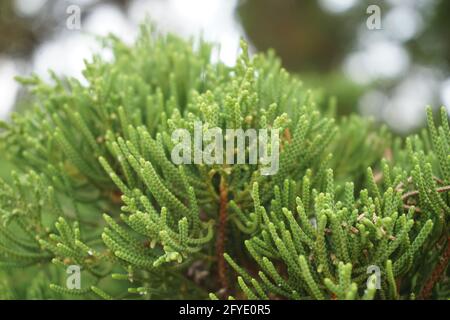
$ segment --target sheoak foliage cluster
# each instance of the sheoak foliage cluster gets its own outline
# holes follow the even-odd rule
[[[406,139],[394,137],[387,131],[358,116],[339,117],[335,115],[336,103],[304,88],[298,78],[285,71],[277,57],[271,52],[249,57],[245,42],[234,67],[216,61],[215,47],[202,41],[187,42],[171,35],[159,36],[149,26],[143,26],[140,37],[132,47],[111,36],[102,41],[113,53],[114,59],[107,61],[95,56],[82,71],[87,83],[54,77],[51,85],[34,76],[19,80],[33,92],[33,106],[1,126],[0,149],[16,167],[10,178],[0,182],[0,298],[210,299],[447,299],[450,295],[447,271],[449,252],[450,129],[445,108],[438,117],[428,108],[428,129]],[[182,128],[192,132],[197,121],[203,122],[203,128],[280,130],[279,171],[273,175],[261,175],[261,164],[174,164],[170,157],[174,142],[171,137],[173,131]],[[81,267],[80,289],[66,287],[67,268],[74,265]]]

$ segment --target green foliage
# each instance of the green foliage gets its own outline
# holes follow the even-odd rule
[[[36,77],[21,80],[36,96],[35,106],[27,112],[14,115],[1,132],[0,147],[16,168],[10,183],[0,182],[0,268],[0,287],[30,298],[52,298],[71,295],[81,298],[197,299],[227,297],[309,299],[372,299],[447,298],[449,289],[444,269],[431,284],[431,291],[425,294],[447,249],[450,177],[450,132],[446,113],[442,110],[442,125],[437,127],[429,110],[429,132],[405,140],[393,139],[387,131],[358,116],[336,119],[332,118],[333,103],[321,100],[281,67],[280,61],[270,52],[249,57],[246,44],[242,42],[242,53],[233,68],[214,61],[214,47],[203,42],[187,43],[173,36],[155,36],[149,27],[143,27],[141,36],[134,46],[128,47],[113,36],[104,40],[114,53],[114,59],[106,62],[95,56],[84,70],[86,84],[74,79],[55,79],[50,86]],[[195,123],[201,121],[203,130],[215,127],[226,129],[271,129],[280,131],[280,167],[276,175],[262,175],[262,164],[196,164],[176,165],[171,161],[172,133],[180,127],[193,134]],[[12,279],[36,267],[43,271],[35,279],[32,294],[26,295],[23,283],[17,284]],[[79,290],[65,287],[66,268],[70,265],[81,266],[82,286]],[[366,286],[368,280],[377,280],[366,271],[373,265],[380,269],[381,289]]]

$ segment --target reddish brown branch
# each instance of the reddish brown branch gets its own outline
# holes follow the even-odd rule
[[[292,138],[289,128],[286,128],[284,131],[284,136],[287,142],[290,143],[291,143]]]
[[[286,128],[283,133],[283,141],[287,141],[288,144],[290,144],[292,140],[292,136],[290,132],[289,128]],[[282,152],[284,150],[284,146],[283,142],[280,146]]]
[[[408,198],[419,194],[419,191],[417,190],[416,190],[405,193],[402,197],[403,202],[404,200],[408,199]],[[450,186],[446,186],[438,188],[435,190],[439,193],[441,193],[445,192],[450,191]]]
[[[395,188],[395,191],[400,192],[401,192],[404,186],[404,182],[400,182]],[[407,178],[407,182],[410,183],[412,182],[412,178],[411,176]]]
[[[401,192],[403,188],[406,185],[402,182],[401,182],[395,187],[395,191],[400,192]],[[444,183],[445,182],[441,179],[437,177],[433,176],[433,178],[438,184],[443,185]],[[410,175],[407,179],[407,182],[410,183],[412,182],[412,178]]]
[[[431,275],[424,286],[421,292],[420,297],[423,299],[428,299],[431,295],[433,289],[435,285],[439,280],[446,269],[450,258],[450,237],[447,237],[447,242],[445,250],[443,254],[440,258],[440,262],[436,265]]]
[[[377,183],[381,182],[383,179],[383,173],[381,172],[375,172],[374,176],[373,179],[374,177],[374,182]]]
[[[228,198],[228,192],[224,177],[222,177],[220,183],[219,191],[220,195],[220,200],[219,215],[217,235],[216,246],[217,257],[218,267],[218,279],[221,286],[221,290],[226,292],[228,289],[227,270],[226,266],[226,262],[224,258],[226,235],[227,212]]]

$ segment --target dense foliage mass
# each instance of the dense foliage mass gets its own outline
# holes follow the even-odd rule
[[[130,48],[112,36],[104,44],[112,50],[114,59],[107,61],[95,56],[83,72],[86,82],[54,77],[54,84],[47,84],[35,77],[20,80],[29,87],[35,98],[34,106],[22,114],[15,114],[10,122],[2,124],[0,147],[17,168],[10,178],[0,183],[0,293],[3,298],[95,298],[194,299],[217,298],[284,299],[409,299],[448,298],[450,289],[446,275],[449,252],[450,131],[446,111],[442,108],[440,120],[434,120],[432,110],[428,108],[428,130],[406,139],[392,137],[387,131],[356,115],[335,119],[336,102],[331,98],[328,102],[305,88],[297,78],[285,71],[272,52],[249,57],[245,42],[235,66],[230,67],[216,61],[215,47],[203,42],[186,42],[173,36],[158,36],[148,27],[143,27],[139,40]],[[203,122],[203,129],[218,127],[224,129],[278,129],[280,133],[279,171],[274,175],[261,175],[261,164],[198,164],[176,165],[171,161],[172,131],[182,128],[192,132],[197,121]],[[72,265],[81,266],[81,289],[66,287],[67,268]]]

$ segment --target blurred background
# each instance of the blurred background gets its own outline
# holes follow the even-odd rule
[[[11,111],[20,107],[27,95],[12,78],[16,75],[28,75],[34,72],[45,79],[49,79],[48,69],[52,69],[59,75],[82,77],[83,60],[98,52],[108,59],[108,52],[100,47],[95,37],[114,33],[128,43],[132,43],[137,34],[138,26],[148,16],[161,32],[172,32],[184,37],[200,36],[220,44],[220,59],[229,65],[233,63],[239,51],[239,39],[243,38],[250,42],[252,53],[274,48],[287,69],[298,74],[307,86],[321,90],[328,96],[337,96],[338,110],[342,115],[354,111],[386,123],[400,135],[414,131],[424,125],[424,107],[429,104],[435,107],[450,104],[450,0],[320,0],[316,1],[294,0],[73,0],[0,0],[0,119],[7,119]],[[380,27],[372,30],[367,26],[368,19],[374,19],[373,12],[367,12],[368,7],[374,4],[379,8]],[[67,23],[79,9],[80,14],[80,28],[70,28]]]

